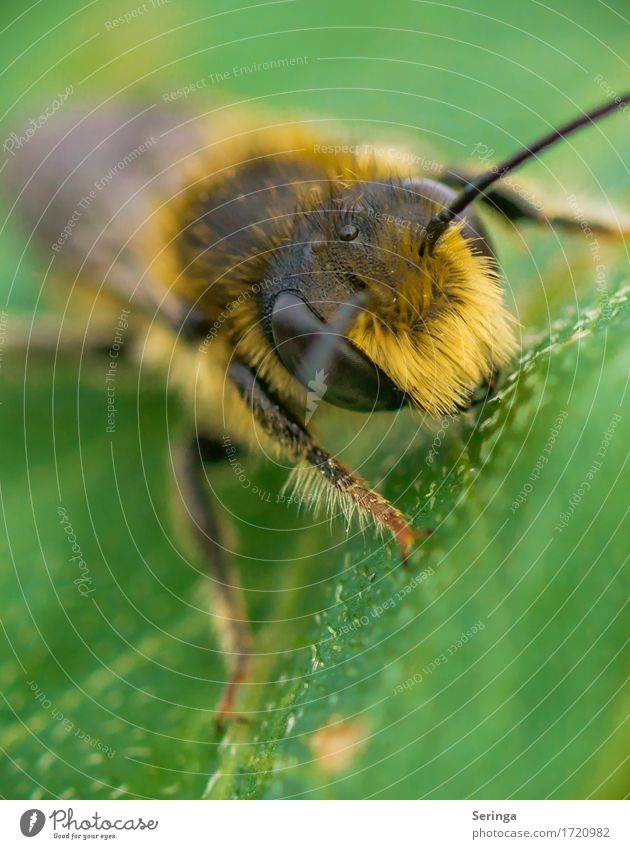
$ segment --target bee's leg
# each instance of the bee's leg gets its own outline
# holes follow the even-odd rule
[[[533,204],[526,200],[504,184],[498,184],[493,186],[480,196],[479,200],[492,208],[508,220],[514,222],[522,220],[536,221],[542,223],[548,221],[536,208]],[[447,169],[440,177],[448,185],[456,189],[461,189],[467,187],[473,179],[475,175],[458,170]]]
[[[243,596],[235,571],[229,563],[229,555],[221,544],[220,531],[205,477],[204,463],[224,459],[225,453],[219,444],[207,438],[195,436],[180,446],[178,461],[177,477],[184,502],[188,512],[197,544],[204,558],[208,575],[213,583],[213,595],[215,609],[216,629],[223,644],[222,648],[228,659],[228,679],[216,709],[217,723],[221,726],[227,717],[240,718],[233,710],[239,687],[247,675],[250,650],[250,634]]]
[[[611,216],[610,221],[598,214],[591,220],[588,216],[588,210],[586,204],[582,214],[579,206],[562,211],[558,210],[546,210],[526,199],[515,189],[502,182],[494,185],[480,196],[479,201],[497,212],[508,221],[518,224],[522,222],[533,222],[544,226],[559,227],[570,231],[583,232],[585,227],[604,236],[621,237],[630,233],[630,226],[627,221],[618,220]],[[442,181],[453,188],[461,189],[469,186],[475,175],[458,169],[447,169],[441,175]],[[527,194],[534,197],[534,189]]]
[[[394,536],[401,550],[402,562],[406,563],[410,547],[418,537],[432,532],[428,529],[417,531],[411,528],[404,515],[380,494],[370,488],[364,480],[347,469],[341,462],[318,445],[308,431],[298,420],[250,369],[246,364],[234,359],[229,368],[230,377],[250,407],[257,420],[269,436],[282,446],[295,460],[307,462],[338,493],[365,514],[369,515]]]
[[[69,319],[62,323],[59,317],[41,316],[34,319],[17,314],[9,316],[3,347],[4,354],[21,354],[28,351],[29,355],[60,358],[82,356],[108,356],[114,342],[118,344],[116,357],[124,356],[127,344],[134,338],[134,329],[130,326],[122,339],[115,340],[116,329],[111,320],[93,319],[88,325],[75,326]],[[185,308],[173,298],[165,298],[152,304],[154,310],[147,312],[146,304],[135,310],[145,316],[148,322],[157,318],[177,335],[187,340],[197,341],[204,336],[211,324],[196,310]],[[131,313],[131,302],[120,301],[121,307],[126,303]]]
[[[501,375],[501,371],[495,368],[487,378],[471,396],[469,401],[465,404],[458,405],[458,409],[462,412],[466,412],[471,409],[484,404],[493,397],[497,390]]]
[[[37,318],[34,322],[19,315],[10,317],[5,340],[4,351],[7,355],[19,355],[28,352],[29,356],[50,358],[51,357],[60,358],[90,355],[105,356],[111,348],[114,340],[114,334],[111,324],[93,324],[88,328],[75,329],[67,323],[61,329],[59,319],[48,317]]]

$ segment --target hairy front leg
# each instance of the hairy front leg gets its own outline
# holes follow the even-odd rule
[[[363,518],[370,517],[380,526],[392,534],[400,547],[402,562],[406,563],[412,543],[420,536],[430,533],[428,529],[417,531],[412,529],[406,517],[386,499],[376,491],[372,490],[364,480],[349,470],[337,459],[316,443],[310,433],[255,375],[249,367],[235,359],[229,366],[229,376],[252,411],[258,423],[275,442],[281,445],[294,460],[305,464],[315,472],[349,508],[356,507]]]

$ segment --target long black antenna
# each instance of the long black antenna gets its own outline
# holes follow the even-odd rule
[[[586,125],[592,123],[617,109],[630,103],[630,92],[627,93],[603,104],[553,130],[529,145],[522,148],[499,164],[475,178],[451,203],[433,216],[427,228],[425,239],[421,248],[421,253],[428,247],[433,248],[441,236],[456,217],[473,201],[481,195],[494,183],[532,157]]]

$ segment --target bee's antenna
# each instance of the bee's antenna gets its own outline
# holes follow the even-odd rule
[[[469,185],[455,197],[451,203],[433,216],[427,227],[424,241],[420,249],[421,255],[427,247],[433,248],[441,236],[452,222],[468,205],[481,195],[494,183],[541,151],[551,146],[587,124],[592,123],[617,109],[630,103],[630,91],[595,108],[591,111],[566,123],[519,150],[499,164],[470,181]]]

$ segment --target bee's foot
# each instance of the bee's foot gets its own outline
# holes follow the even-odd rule
[[[401,563],[404,568],[408,568],[408,561],[412,548],[419,538],[430,536],[434,532],[433,529],[426,528],[415,530],[407,526],[396,535],[396,538],[400,549],[401,557]]]

